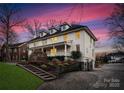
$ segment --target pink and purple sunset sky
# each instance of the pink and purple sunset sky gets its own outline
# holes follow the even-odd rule
[[[105,23],[105,19],[113,12],[115,6],[113,5],[115,4],[65,4],[59,4],[55,3],[57,4],[17,4],[17,6],[21,8],[23,11],[22,16],[23,16],[27,19],[31,21],[34,19],[36,19],[42,22],[42,23],[46,23],[47,21],[52,19],[55,20],[61,20],[67,22],[73,21],[78,22],[80,21],[81,24],[84,25],[88,26],[90,29],[98,39],[97,43],[99,44],[99,48],[97,48],[98,51],[102,51],[105,50],[110,49],[111,42],[112,41],[107,38],[109,38],[108,35],[109,30],[106,25]],[[27,32],[24,30],[17,29],[17,31],[20,36],[20,41],[22,41],[26,39]]]

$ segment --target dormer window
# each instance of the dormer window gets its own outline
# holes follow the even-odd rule
[[[61,27],[61,31],[64,31],[70,28],[71,27],[67,24],[63,24]]]
[[[50,34],[53,34],[57,32],[57,30],[53,28],[54,29],[50,29]]]
[[[40,37],[42,37],[46,35],[48,33],[42,32],[40,33]]]

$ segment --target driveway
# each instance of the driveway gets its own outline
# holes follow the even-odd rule
[[[85,71],[72,72],[65,74],[60,78],[52,81],[46,82],[39,87],[38,89],[45,90],[85,90],[90,89],[88,90],[95,89],[124,89],[124,64],[118,63],[114,64],[106,64],[99,69],[94,69],[96,70],[92,71],[87,72],[89,71],[83,72]]]
[[[118,90],[119,88],[120,90],[124,89],[124,64],[120,63],[113,63],[115,64],[111,63],[112,64],[106,64],[101,68],[102,69],[96,72],[92,73],[93,74],[97,76],[98,76],[98,80],[96,82],[92,87],[92,88],[89,89],[107,89],[111,90],[112,89],[113,90],[114,89]]]

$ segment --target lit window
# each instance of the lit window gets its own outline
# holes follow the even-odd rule
[[[80,32],[76,32],[75,34],[77,39],[81,38],[80,37]]]
[[[57,37],[52,37],[54,38],[51,38],[52,43],[56,43],[57,41]]]
[[[54,39],[55,38],[51,38],[52,44],[54,40]]]
[[[68,34],[64,35],[64,41],[68,41],[68,36],[66,35]]]
[[[51,56],[55,56],[57,51],[56,48],[52,48],[50,52],[51,52]]]
[[[57,37],[54,37],[54,41],[57,42]]]

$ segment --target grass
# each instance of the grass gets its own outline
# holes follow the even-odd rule
[[[38,88],[43,82],[41,79],[28,72],[21,68],[14,65],[4,64],[6,63],[0,63],[0,90],[33,90]]]

